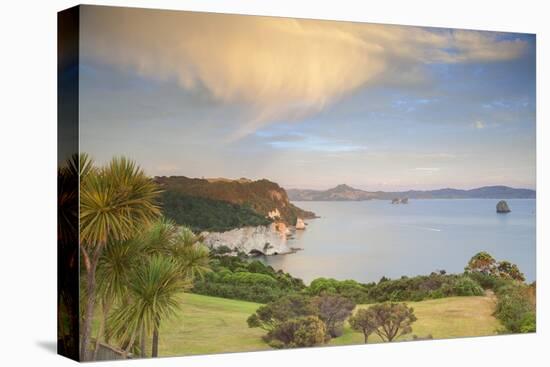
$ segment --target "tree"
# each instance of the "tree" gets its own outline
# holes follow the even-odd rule
[[[247,320],[249,327],[258,327],[269,332],[272,331],[282,323],[288,320],[299,317],[316,315],[316,310],[312,305],[309,298],[298,294],[291,294],[262,306],[252,315]]]
[[[202,242],[202,237],[195,235],[188,227],[182,227],[169,247],[169,255],[173,257],[177,262],[184,277],[192,280],[196,277],[203,277],[205,273],[210,271],[210,256],[209,249]]]
[[[130,284],[136,283],[134,277],[138,277],[151,266],[151,259],[170,259],[169,266],[175,274],[174,282],[178,281],[185,286],[180,288],[181,292],[190,287],[195,276],[201,276],[209,270],[209,249],[200,242],[200,237],[194,235],[189,229],[176,226],[174,222],[161,217],[136,239],[134,249],[139,248],[139,252],[144,255],[139,260],[129,281]],[[131,321],[136,325],[135,333],[140,335],[141,343],[140,349],[143,357],[145,353],[145,339],[147,335],[152,333],[152,344],[151,357],[158,357],[159,326],[161,321],[164,317],[162,312],[156,314],[154,321],[138,320]],[[131,348],[133,343],[132,334],[125,333],[126,324],[116,321],[112,326],[114,333],[125,342],[132,340],[127,349]],[[148,301],[146,296],[152,299],[150,294],[146,294],[145,291],[135,291],[140,288],[134,285],[133,290],[129,289],[131,301],[125,303],[132,303],[136,299],[140,299],[145,305]],[[137,317],[141,314],[135,313],[129,305],[125,305],[116,312],[126,312]],[[155,285],[142,282],[138,285],[151,287]],[[157,277],[159,282],[163,282],[162,277]],[[124,319],[120,315],[118,319]],[[133,339],[137,338],[134,334]]]
[[[485,252],[479,252],[471,258],[465,270],[467,272],[479,272],[484,274],[491,275],[495,274],[497,264],[495,260],[489,253]]]
[[[142,247],[138,241],[134,240],[129,240],[125,241],[116,241],[107,246],[103,252],[98,263],[97,272],[97,289],[98,299],[102,308],[102,316],[99,327],[94,350],[93,361],[97,358],[99,343],[102,336],[108,344],[109,339],[105,333],[105,327],[108,316],[112,306],[118,303],[124,302],[128,302],[128,285],[130,282],[132,274],[139,262],[142,261],[143,255]]]
[[[283,348],[308,347],[324,343],[326,340],[326,328],[325,323],[316,316],[306,316],[285,321],[278,325],[275,329],[268,333],[266,340],[275,348]]]
[[[57,249],[58,273],[57,279],[58,289],[58,352],[73,359],[79,359],[79,340],[78,336],[79,326],[79,318],[78,241],[78,209],[79,199],[78,195],[79,173],[79,156],[75,154],[60,166],[57,173],[58,202],[57,225],[58,251]]]
[[[181,271],[177,262],[173,259],[161,254],[155,254],[147,258],[142,266],[137,267],[132,275],[129,286],[130,302],[122,304],[113,311],[108,320],[111,326],[111,333],[119,339],[127,342],[126,353],[132,348],[138,334],[146,333],[150,334],[156,332],[153,336],[153,357],[157,357],[158,345],[158,330],[161,320],[168,319],[174,316],[181,306],[177,296],[190,287],[190,283],[181,276]]]
[[[367,344],[368,338],[371,334],[377,330],[378,326],[376,315],[374,311],[369,309],[359,309],[355,314],[350,317],[348,321],[352,329],[359,332],[362,332],[364,336],[364,343]]]
[[[525,281],[525,277],[523,273],[521,272],[516,264],[511,263],[508,261],[500,261],[497,267],[498,273],[500,277],[507,278],[520,281],[522,282]]]
[[[170,257],[176,262],[180,278],[185,281],[191,283],[195,276],[202,276],[210,270],[209,265],[209,251],[207,247],[202,244],[200,237],[195,235],[189,228],[185,227],[181,228],[175,225],[174,221],[162,218],[155,222],[145,236],[144,242],[146,251],[154,254],[159,253]],[[160,324],[160,316],[158,322],[154,326],[153,331],[152,350],[151,354],[153,358],[158,356],[158,341],[159,337],[158,324]]]
[[[332,337],[336,337],[342,335],[343,323],[351,314],[356,304],[350,299],[337,295],[324,294],[313,298],[312,303],[316,309],[319,317],[325,322],[328,334]]]
[[[413,308],[409,307],[404,303],[384,302],[386,303],[377,304],[369,307],[369,311],[373,312],[378,327],[375,331],[376,333],[383,341],[390,342],[398,337],[412,332],[412,323],[417,320]]]
[[[91,330],[91,325],[94,314],[96,297],[96,272],[99,260],[104,250],[110,242],[127,240],[136,235],[140,229],[149,225],[160,213],[156,200],[160,191],[155,183],[133,162],[125,158],[115,158],[105,167],[98,168],[93,166],[93,161],[85,154],[81,154],[79,165],[80,189],[80,247],[81,259],[86,271],[86,299],[83,307],[85,311],[82,326],[81,344],[80,348],[81,360],[91,360],[88,347]]]

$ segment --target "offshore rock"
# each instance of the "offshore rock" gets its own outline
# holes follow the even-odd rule
[[[497,213],[508,213],[511,211],[506,201],[504,200],[502,200],[498,202],[496,208]]]

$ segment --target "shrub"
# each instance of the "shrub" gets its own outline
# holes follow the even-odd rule
[[[462,276],[463,277],[456,278],[454,282],[452,283],[453,291],[452,290],[453,295],[462,296],[480,296],[484,294],[483,288],[474,280],[468,277]]]
[[[520,332],[523,333],[527,333],[536,332],[536,313],[534,312],[529,312],[525,314],[520,323]]]
[[[353,280],[347,280],[341,281],[329,278],[317,278],[311,282],[306,291],[309,295],[316,296],[323,294],[327,294],[340,295],[351,300],[356,303],[360,304],[369,302],[368,293],[373,284],[368,285],[359,283]]]
[[[341,335],[343,331],[343,323],[351,314],[355,307],[355,303],[349,299],[338,295],[325,294],[317,296],[312,299],[312,303],[320,319],[324,321],[326,325],[328,335],[331,337],[337,337]]]
[[[325,323],[316,316],[307,316],[285,321],[280,324],[270,332],[269,332],[265,338],[270,345],[275,348],[284,348],[307,347],[318,345],[324,343],[326,340],[326,328]]]
[[[507,278],[520,281],[522,282],[525,281],[525,277],[523,273],[521,272],[516,264],[513,264],[508,261],[501,261],[498,265],[497,269],[500,277]]]
[[[529,296],[529,291],[528,287],[519,283],[512,283],[507,286],[499,289],[497,295],[498,299],[494,314],[496,318],[500,320],[504,328],[503,332],[519,333],[524,332],[531,332],[526,330],[531,330],[535,328],[535,321],[533,318],[535,311],[535,306]]]
[[[377,321],[376,316],[373,310],[367,309],[359,309],[354,315],[350,317],[348,321],[352,329],[356,331],[361,332],[364,336],[364,343],[366,344],[370,335],[376,331],[379,326]]]
[[[293,277],[289,274],[282,271],[276,271],[270,266],[264,264],[258,260],[250,261],[244,257],[234,256],[215,255],[211,261],[211,267],[213,271],[207,274],[203,279],[197,278],[194,282],[194,286],[192,292],[199,294],[257,302],[262,303],[267,303],[278,299],[288,294],[297,292],[305,288],[303,281]]]
[[[293,294],[281,298],[258,308],[255,313],[250,316],[247,320],[249,327],[257,327],[270,332],[274,330],[282,323],[294,318],[316,315],[317,312],[315,308],[312,304],[310,298],[306,296],[297,294]]]
[[[228,283],[235,283],[243,286],[250,285],[258,285],[262,286],[275,287],[277,283],[276,279],[268,275],[263,274],[240,271],[233,273],[227,274],[222,278],[223,282]]]
[[[479,252],[470,259],[465,269],[466,272],[479,272],[485,274],[493,274],[496,272],[497,262],[489,253],[485,252]]]
[[[472,257],[465,269],[465,274],[474,274],[485,281],[492,282],[499,278],[516,280],[521,282],[525,281],[525,276],[519,269],[517,265],[505,260],[498,262],[489,254],[486,252],[480,252]],[[482,285],[485,288],[489,288],[490,284]],[[493,287],[497,285],[492,283]]]
[[[495,289],[498,287],[499,279],[497,276],[489,274],[485,274],[480,272],[468,272],[470,273],[465,273],[465,275],[474,280],[483,288],[486,289]]]

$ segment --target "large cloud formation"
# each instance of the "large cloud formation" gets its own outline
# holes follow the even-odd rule
[[[408,83],[421,79],[419,66],[432,63],[485,62],[507,60],[520,56],[527,47],[523,41],[511,39],[492,32],[457,31],[371,24],[264,17],[106,7],[83,7],[81,22],[82,57],[124,68],[131,68],[143,76],[160,79],[177,79],[184,89],[206,89],[213,99],[222,103],[244,105],[249,112],[249,121],[236,136],[246,135],[262,125],[278,119],[293,119],[317,112],[345,95],[361,87],[390,80]]]

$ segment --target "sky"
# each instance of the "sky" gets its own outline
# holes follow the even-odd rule
[[[182,175],[190,177],[267,178],[286,188],[326,189],[343,183],[366,190],[395,190],[475,187],[493,185],[535,188],[535,142],[536,114],[535,35],[525,34],[220,14],[83,6],[81,12],[80,87],[80,149],[90,154],[100,165],[121,154],[134,160],[150,175]]]

